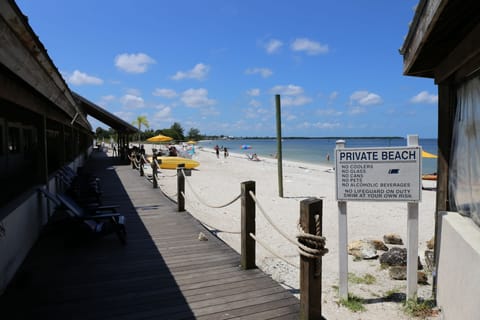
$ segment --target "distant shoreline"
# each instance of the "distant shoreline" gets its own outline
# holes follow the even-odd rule
[[[407,137],[393,136],[363,136],[359,137],[351,136],[353,137],[347,136],[331,136],[327,137],[282,137],[282,139],[287,140],[311,139],[315,139],[330,140],[334,139],[336,140],[343,139],[341,140],[368,139],[380,139],[401,140],[405,140]],[[276,137],[245,137],[239,136],[241,137],[235,137],[208,139],[204,139],[207,140],[264,140],[276,140]],[[436,138],[421,138],[424,139],[438,139]]]

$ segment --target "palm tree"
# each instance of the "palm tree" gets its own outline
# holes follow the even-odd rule
[[[132,125],[137,126],[139,131],[138,134],[138,140],[140,144],[140,142],[141,128],[143,124],[146,128],[149,128],[149,123],[146,117],[147,116],[138,116],[132,123]]]

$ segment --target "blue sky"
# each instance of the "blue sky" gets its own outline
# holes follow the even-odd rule
[[[403,58],[399,53],[413,16],[417,0],[386,1],[382,0],[342,0],[336,1],[314,0],[178,0],[174,1],[154,0],[90,0],[76,1],[44,0],[40,1],[16,0],[71,89],[130,123],[141,114],[146,116],[152,129],[167,128],[178,121],[187,132],[192,126],[204,134],[242,136],[276,136],[274,94],[280,94],[282,103],[282,132],[284,136],[404,136],[417,133],[422,138],[435,138],[437,134],[437,89],[432,80],[403,76]],[[106,125],[91,120],[93,128]]]

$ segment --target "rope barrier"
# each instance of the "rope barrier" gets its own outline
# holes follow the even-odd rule
[[[192,192],[199,201],[204,205],[208,207],[217,209],[226,207],[232,204],[239,199],[240,199],[241,195],[242,194],[240,194],[234,198],[234,199],[227,203],[223,205],[219,205],[215,206],[216,205],[211,205],[203,201],[201,197],[197,194],[188,180],[190,179],[185,178],[185,180],[187,183]],[[183,168],[181,171],[184,177],[186,177]]]
[[[201,222],[201,224],[205,225],[206,226],[211,229],[217,230],[217,232],[220,232],[234,234],[241,234],[241,231],[233,231],[225,230],[218,228],[215,227],[210,224],[205,222],[197,216],[194,217]],[[185,195],[182,191],[181,195],[186,199]],[[192,211],[189,210],[190,214]],[[186,201],[189,202],[191,201]]]
[[[299,266],[296,265],[287,260],[283,257],[274,252],[273,249],[272,249],[262,241],[258,239],[252,233],[248,234],[259,244],[266,250],[272,254],[277,258],[294,267],[298,269],[299,269]]]
[[[298,250],[300,254],[308,258],[316,259],[320,258],[330,251],[325,247],[326,238],[319,235],[321,233],[320,226],[320,216],[315,214],[316,231],[316,235],[305,233],[300,224],[298,224],[299,234],[297,235],[298,245]]]
[[[263,208],[256,197],[255,198],[255,194],[251,191],[249,193],[252,198],[255,202],[259,209],[262,214],[266,219],[272,226],[276,230],[280,233],[283,237],[294,245],[297,245],[297,241],[284,232],[276,226],[276,225],[265,212]]]
[[[290,236],[276,226],[276,225],[265,212],[255,195],[251,190],[249,193],[252,198],[255,202],[259,209],[262,214],[274,229],[282,235],[283,237],[294,245],[298,247],[298,250],[301,255],[308,258],[317,258],[321,257],[328,252],[328,249],[324,248],[325,244],[325,238],[318,235],[314,235],[307,233],[300,229],[296,239],[291,238]],[[319,224],[319,217],[317,214],[316,217],[317,221],[316,226],[316,233],[320,235]]]

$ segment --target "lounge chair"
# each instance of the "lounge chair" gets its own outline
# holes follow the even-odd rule
[[[117,206],[101,206],[91,207],[87,209],[80,207],[73,199],[66,195],[59,194],[55,195],[43,189],[39,189],[56,207],[55,211],[65,213],[67,217],[79,223],[96,236],[103,236],[115,232],[122,244],[126,244],[126,238],[125,217],[116,211]]]

